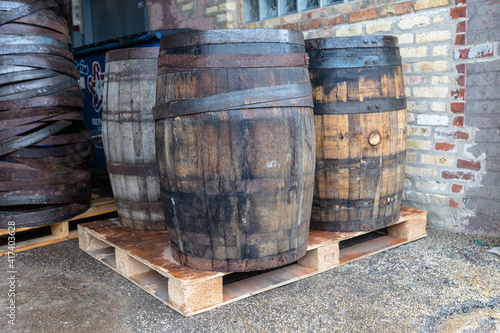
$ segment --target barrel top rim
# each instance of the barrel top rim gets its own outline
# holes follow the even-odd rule
[[[160,43],[160,51],[172,48],[187,46],[223,44],[263,43],[270,43],[293,44],[304,46],[304,39],[301,32],[283,29],[273,29],[260,28],[256,29],[227,29],[184,32],[165,36],[162,36]]]
[[[305,40],[306,50],[311,51],[311,50],[334,49],[359,48],[395,47],[399,47],[397,37],[390,35],[381,35],[377,36],[360,36],[336,37],[309,39]]]
[[[124,60],[139,59],[157,59],[159,51],[159,47],[143,47],[139,48],[127,48],[112,50],[106,52],[105,59],[105,63],[116,61]]]

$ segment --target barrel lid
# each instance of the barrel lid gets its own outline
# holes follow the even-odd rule
[[[305,41],[306,48],[307,50],[322,49],[335,49],[358,48],[392,47],[398,47],[398,42],[397,37],[393,36],[351,36],[349,37],[335,37],[327,38],[309,39]]]
[[[280,29],[223,29],[221,30],[193,31],[165,36],[161,37],[160,47],[160,51],[167,49],[186,46],[201,45],[226,44],[257,43],[275,43],[305,45],[302,33],[295,31]]]
[[[106,52],[105,63],[116,61],[134,59],[158,59],[159,47],[144,47],[142,48],[129,48],[113,50]]]

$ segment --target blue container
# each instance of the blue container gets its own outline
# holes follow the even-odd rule
[[[84,124],[90,129],[93,142],[95,146],[95,156],[91,166],[99,168],[106,169],[106,163],[102,141],[101,133],[102,127],[102,111],[104,87],[105,61],[105,55],[107,51],[123,48],[140,47],[158,47],[162,36],[178,33],[191,30],[189,29],[175,29],[171,30],[164,30],[141,33],[119,38],[87,45],[73,49],[74,61],[75,66],[80,74],[80,84],[85,95],[84,106]]]

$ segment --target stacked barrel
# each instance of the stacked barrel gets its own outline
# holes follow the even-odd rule
[[[103,135],[108,165],[119,214],[123,225],[135,229],[168,230],[173,258],[181,264],[195,269],[228,272],[263,270],[294,262],[306,253],[309,229],[346,232],[376,230],[398,222],[406,154],[406,104],[398,45],[395,37],[335,38],[304,41],[300,32],[270,29],[233,30],[195,31],[162,37],[159,49],[132,49],[108,52],[106,63],[106,87],[103,122]],[[156,85],[156,101],[151,92]]]
[[[83,95],[78,81],[79,75],[74,66],[72,54],[69,50],[70,38],[65,20],[54,13],[57,4],[54,0],[42,1],[0,1],[0,107],[0,228],[5,228],[9,221],[15,221],[17,227],[38,225],[56,222],[76,215],[87,209],[90,201],[90,177],[89,166],[93,151],[89,132],[82,124]]]

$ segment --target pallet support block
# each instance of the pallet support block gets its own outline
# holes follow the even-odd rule
[[[115,252],[116,268],[118,272],[125,276],[129,277],[150,271],[150,268],[144,264],[133,258],[124,251],[123,251],[115,247]]]
[[[182,313],[189,313],[221,303],[223,300],[223,289],[222,276],[220,276],[215,278],[195,283],[184,283],[175,279],[168,279],[168,288],[169,302],[175,307],[179,308]]]
[[[87,252],[89,252],[111,247],[108,244],[93,237],[87,232],[82,232],[80,233],[79,234],[79,247],[83,250]]]
[[[57,237],[64,238],[70,237],[69,236],[69,228],[68,223],[63,222],[59,222],[50,225],[51,233],[53,235]]]
[[[413,213],[409,216],[407,221],[402,222],[388,227],[387,229],[388,235],[392,237],[405,239],[410,240],[418,239],[426,236],[427,212],[421,211],[415,209]],[[410,214],[406,211],[402,211],[402,217]]]
[[[312,268],[321,271],[327,270],[336,266],[339,264],[339,257],[340,253],[339,248],[339,242],[335,242],[312,250],[308,251],[303,257],[298,260],[298,263],[304,266]]]

